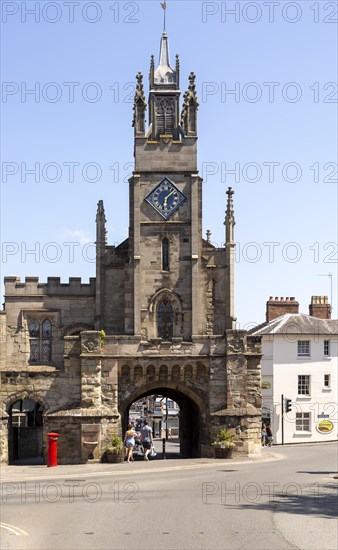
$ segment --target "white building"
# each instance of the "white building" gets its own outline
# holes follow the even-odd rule
[[[338,321],[320,317],[330,317],[330,308],[326,297],[312,297],[310,308],[311,315],[286,312],[298,310],[298,303],[293,299],[271,299],[267,304],[267,322],[254,330],[251,334],[262,336],[262,345],[263,355],[261,363],[262,367],[263,422],[271,422],[274,440],[278,444],[284,443],[319,442],[337,439],[337,381]],[[287,404],[286,400],[290,400],[291,411],[286,412]],[[286,314],[273,318],[283,310]],[[282,411],[282,399],[284,403],[284,415]]]

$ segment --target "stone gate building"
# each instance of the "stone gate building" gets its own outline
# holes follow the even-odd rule
[[[174,69],[170,65],[167,36],[164,31],[161,40],[159,66],[151,59],[148,103],[145,98],[142,73],[138,73],[133,118],[135,168],[129,181],[130,211],[129,237],[118,246],[108,245],[106,237],[104,204],[99,200],[96,219],[96,277],[86,284],[74,277],[65,285],[57,278],[49,277],[47,283],[40,283],[37,277],[27,277],[24,283],[12,276],[5,278],[5,307],[1,315],[1,459],[4,463],[45,452],[46,434],[51,430],[59,433],[59,458],[61,463],[77,463],[100,458],[113,433],[121,434],[127,422],[130,405],[140,397],[156,393],[172,398],[180,407],[180,443],[183,456],[213,456],[212,439],[221,427],[228,426],[237,437],[237,453],[260,453],[261,396],[260,381],[261,339],[235,329],[233,285],[234,281],[234,229],[233,190],[228,188],[225,221],[225,247],[217,248],[211,244],[209,236],[202,238],[202,182],[197,169],[197,101],[194,72],[189,75],[189,84],[180,109],[180,69],[178,55]],[[149,126],[144,122],[147,108],[149,113]]]

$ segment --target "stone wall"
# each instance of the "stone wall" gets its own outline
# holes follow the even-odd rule
[[[237,452],[246,454],[260,451],[261,398],[260,387],[260,338],[248,336],[245,332],[227,331],[225,336],[195,337],[190,343],[176,337],[170,342],[163,342],[156,338],[147,340],[134,336],[107,336],[103,339],[99,331],[82,331],[80,336],[65,336],[63,340],[64,348],[64,361],[61,369],[51,366],[21,366],[17,369],[2,367],[0,396],[2,404],[1,461],[7,462],[8,435],[7,430],[9,406],[18,400],[28,397],[43,405],[43,432],[44,454],[46,458],[47,432],[52,431],[59,433],[59,463],[68,464],[100,459],[113,434],[122,435],[122,418],[130,404],[141,395],[161,390],[178,402],[182,410],[182,435],[194,415],[196,431],[193,442],[182,436],[182,452],[189,453],[189,448],[195,443],[194,456],[213,456],[212,441],[220,427],[228,426],[237,437]]]

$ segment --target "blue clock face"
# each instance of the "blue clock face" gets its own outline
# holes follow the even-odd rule
[[[165,178],[144,198],[164,219],[168,219],[188,198],[167,178]]]

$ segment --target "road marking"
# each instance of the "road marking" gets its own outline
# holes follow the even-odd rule
[[[1,528],[5,529],[14,534],[20,536],[20,535],[29,536],[27,532],[23,530],[18,527],[2,522],[0,522],[0,528]]]

